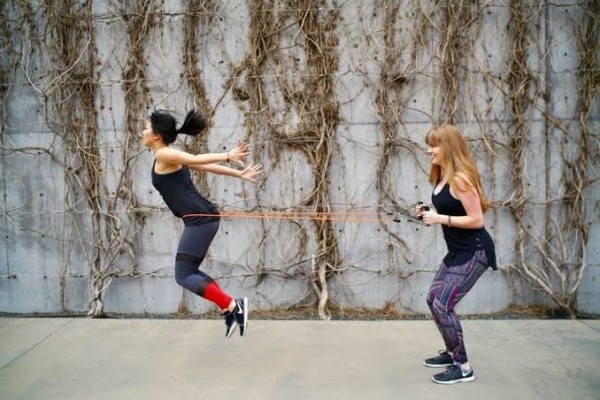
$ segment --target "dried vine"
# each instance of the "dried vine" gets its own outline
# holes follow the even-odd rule
[[[545,117],[549,124],[564,133],[566,144],[574,135],[580,138],[574,154],[566,146],[561,149],[563,171],[562,184],[564,188],[561,197],[547,200],[545,230],[537,229],[528,214],[528,196],[524,176],[526,155],[525,150],[529,141],[527,135],[529,131],[527,114],[534,104],[531,95],[532,85],[536,83],[527,65],[528,52],[531,47],[527,34],[528,23],[527,9],[516,1],[511,3],[511,15],[515,30],[513,57],[507,81],[512,103],[512,110],[515,120],[513,137],[510,148],[515,158],[513,166],[514,192],[509,208],[517,224],[515,247],[518,263],[509,267],[518,274],[532,287],[548,296],[566,315],[575,318],[577,314],[577,294],[586,264],[586,251],[588,240],[588,230],[585,212],[586,207],[585,192],[593,181],[590,175],[590,154],[597,150],[592,149],[587,121],[594,96],[598,95],[598,86],[594,82],[598,67],[597,53],[598,47],[598,8],[591,7],[586,10],[581,35],[580,45],[582,58],[579,67],[578,84],[580,88],[579,107],[579,133],[561,123],[547,111]]]
[[[335,30],[339,17],[338,11],[320,12],[316,9],[317,2],[313,0],[300,1],[298,20],[302,21],[302,29],[304,33],[304,48],[306,55],[306,70],[309,76],[300,97],[297,101],[298,113],[304,117],[299,132],[286,140],[287,144],[302,151],[307,157],[312,168],[315,185],[305,203],[318,212],[331,212],[329,167],[332,155],[334,138],[339,121],[338,111],[339,107],[335,94],[335,83],[332,77],[338,71],[339,55],[337,49],[338,39]],[[315,258],[317,278],[312,280],[315,291],[319,295],[318,312],[321,319],[329,319],[326,309],[328,298],[328,290],[326,276],[339,267],[339,259],[337,241],[331,221],[315,221],[317,246]],[[315,104],[314,99],[320,99],[319,103]]]
[[[444,7],[440,7],[439,11],[443,13],[440,36],[437,48],[441,66],[441,77],[442,91],[439,101],[441,108],[440,122],[456,124],[460,120],[464,120],[464,112],[459,101],[459,82],[464,81],[467,69],[466,62],[467,58],[464,53],[469,48],[472,38],[477,35],[477,31],[472,30],[473,26],[477,27],[481,17],[481,7],[477,1],[449,0]]]
[[[0,101],[2,105],[0,108],[0,147],[3,143],[6,113],[5,105],[8,93],[8,78],[15,69],[15,62],[9,59],[8,62],[0,64]],[[14,56],[9,50],[11,46],[11,42],[12,36],[10,31],[11,25],[8,19],[9,11],[5,2],[2,2],[0,10],[0,48],[3,54],[10,56]],[[5,188],[3,188],[3,192],[5,192]]]
[[[103,237],[104,217],[108,215],[102,194],[102,163],[99,151],[97,118],[95,104],[98,88],[94,78],[94,57],[93,28],[90,17],[91,3],[80,5],[70,1],[55,1],[49,0],[44,4],[47,11],[47,46],[54,66],[53,78],[44,91],[48,124],[62,141],[65,147],[73,149],[73,153],[65,152],[64,158],[66,186],[70,189],[67,197],[72,204],[77,204],[81,188],[90,216],[92,229],[91,246],[85,246],[92,273],[91,287],[94,294],[92,301],[97,300],[101,305],[101,297],[105,287],[101,284],[97,286],[95,278],[103,270],[106,252],[111,250],[99,245]],[[65,287],[66,265],[61,278],[61,286]],[[62,302],[65,309],[67,299],[63,294]],[[66,242],[71,247],[74,242]],[[73,221],[75,226],[79,222]]]
[[[289,7],[293,12],[283,11],[278,16],[268,3],[260,0],[254,0],[251,4],[250,45],[251,51],[241,65],[236,67],[230,85],[245,71],[246,81],[244,88],[234,86],[234,95],[242,101],[248,100],[252,106],[246,122],[250,132],[260,132],[263,127],[272,132],[276,142],[304,154],[313,170],[313,188],[298,206],[305,206],[317,212],[331,212],[328,171],[338,119],[338,105],[335,99],[335,85],[332,77],[337,70],[337,37],[334,31],[338,14],[334,11],[320,12],[315,1],[290,2]],[[302,49],[305,75],[302,81],[289,84],[282,81],[282,94],[289,112],[299,116],[300,122],[295,130],[283,133],[276,126],[273,110],[265,93],[261,73],[277,44],[284,26],[298,26],[295,47]],[[326,279],[339,265],[336,239],[331,221],[314,221],[316,246],[310,282],[318,300],[317,308],[320,318],[328,319],[327,304],[329,297]],[[302,90],[297,89],[299,83]],[[287,23],[288,19],[294,22]]]
[[[525,189],[526,181],[523,175],[526,170],[525,159],[525,146],[529,130],[526,122],[527,112],[530,106],[529,93],[531,82],[531,73],[528,68],[527,63],[528,50],[530,45],[527,32],[528,28],[525,14],[526,10],[519,2],[513,1],[510,7],[511,19],[513,23],[509,29],[513,34],[513,41],[510,64],[507,73],[507,96],[509,96],[514,127],[512,137],[508,147],[513,157],[512,168],[513,185],[514,189],[509,209],[516,223],[515,249],[518,261],[517,266],[524,266],[528,261],[528,255],[526,251],[526,219],[527,195]]]
[[[131,154],[128,139],[122,149],[123,170],[115,179],[117,183],[112,192],[107,186],[103,160],[107,157],[100,143],[96,102],[99,90],[96,78],[96,53],[91,1],[82,2],[47,0],[43,6],[47,15],[46,45],[53,67],[46,86],[41,92],[44,99],[47,124],[61,140],[64,151],[62,155],[49,152],[53,160],[64,168],[67,191],[66,195],[67,213],[73,215],[71,233],[75,238],[64,240],[66,254],[75,254],[83,251],[90,267],[90,288],[89,315],[100,316],[104,313],[103,296],[113,277],[139,275],[133,240],[140,228],[134,212],[129,220],[122,218],[121,208],[136,209],[136,201],[131,189],[130,167],[137,154]],[[70,262],[78,262],[76,257],[72,260],[67,260],[60,274],[61,302],[64,311],[68,309],[67,288]],[[118,265],[124,261],[123,257],[128,258],[129,268],[121,269]],[[92,232],[88,239],[85,233],[88,222]],[[137,136],[137,128],[132,123],[130,130]],[[80,210],[81,194],[86,208]]]
[[[202,79],[202,73],[199,67],[200,61],[199,56],[200,50],[199,43],[201,30],[209,30],[216,13],[216,3],[211,0],[188,0],[186,12],[183,21],[183,67],[182,77],[189,85],[190,92],[195,108],[208,118],[208,128],[212,125],[211,120],[214,110],[208,98]],[[191,143],[187,143],[186,150],[194,154],[211,152],[208,148],[208,135],[200,135]],[[208,184],[205,174],[197,174],[194,177],[195,183],[201,192],[208,192]]]
[[[382,204],[391,204],[396,208],[406,210],[397,200],[391,189],[393,186],[388,179],[391,160],[402,143],[398,137],[398,133],[402,119],[402,113],[406,106],[402,94],[409,79],[414,78],[409,71],[413,70],[416,60],[415,52],[410,56],[410,66],[403,70],[399,62],[404,49],[397,46],[398,41],[395,23],[399,18],[401,7],[391,7],[386,9],[383,17],[385,30],[384,37],[385,54],[378,85],[377,102],[379,117],[381,121],[381,130],[384,136],[382,156],[377,173],[377,188],[380,195],[378,211],[384,211]],[[382,228],[387,231],[389,236],[394,238],[401,248],[408,250],[407,243],[394,232],[382,223]],[[393,245],[387,246],[391,249]]]

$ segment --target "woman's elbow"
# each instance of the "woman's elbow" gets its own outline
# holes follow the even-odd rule
[[[469,229],[480,229],[484,227],[484,219],[482,215],[480,216],[472,215],[468,215],[469,219],[465,222],[464,228]]]
[[[475,218],[473,222],[473,228],[475,229],[479,229],[483,228],[485,224],[484,219],[483,217],[477,217],[479,218]]]

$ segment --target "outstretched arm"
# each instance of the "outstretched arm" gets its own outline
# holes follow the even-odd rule
[[[186,165],[191,167],[195,165],[202,165],[220,162],[232,162],[243,166],[243,161],[244,157],[250,154],[249,148],[247,144],[239,141],[234,148],[228,152],[220,153],[199,154],[195,155],[179,150],[167,147],[161,149],[156,152],[155,157],[157,161],[163,164],[173,164]]]
[[[190,165],[189,168],[194,170],[213,173],[217,174],[222,175],[230,176],[253,182],[256,182],[255,177],[263,172],[260,164],[256,164],[252,163],[249,166],[242,170],[238,170],[217,164],[211,163],[213,164],[202,164]]]

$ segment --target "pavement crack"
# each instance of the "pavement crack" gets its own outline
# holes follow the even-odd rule
[[[586,320],[579,320],[580,322],[591,330],[595,332],[596,333],[600,334],[600,326],[596,327],[597,326],[592,326],[592,324],[591,323],[587,323]]]
[[[19,354],[5,363],[5,364],[0,366],[0,373],[6,368],[27,354],[32,350],[52,336],[57,332],[73,321],[73,319],[70,319],[65,322],[50,332],[32,345],[27,348]]]

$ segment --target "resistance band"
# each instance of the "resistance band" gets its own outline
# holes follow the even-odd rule
[[[392,217],[392,221],[399,223],[403,220],[425,226],[428,226],[421,220],[403,211],[397,212],[312,212],[258,211],[223,211],[218,214],[221,218],[267,219],[292,220],[340,221],[349,222],[385,222],[386,217]],[[214,217],[216,214],[205,214],[200,213],[196,214],[189,214],[183,215],[183,218],[194,217]],[[398,214],[403,216],[402,218]]]

